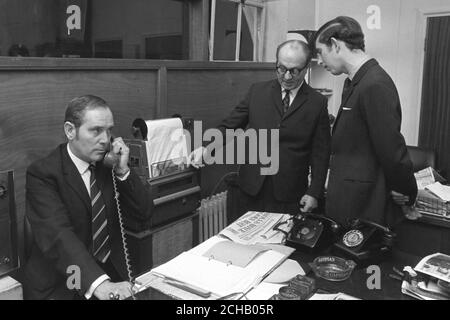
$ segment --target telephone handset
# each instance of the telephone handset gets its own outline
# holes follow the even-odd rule
[[[387,227],[381,225],[374,222],[362,219],[354,219],[350,221],[347,231],[336,244],[335,248],[342,252],[346,255],[358,262],[381,259],[386,254],[390,252],[395,240],[396,234]]]
[[[293,218],[293,226],[287,237],[287,244],[298,249],[303,249],[312,250],[325,248],[335,242],[338,238],[340,234],[341,226],[335,221],[323,215],[310,213],[302,213]]]
[[[111,141],[108,145],[107,150],[105,154],[103,159],[103,163],[106,167],[110,168],[114,168],[119,162],[120,161],[120,157],[119,155],[114,153],[111,150],[111,148],[112,138]]]
[[[132,276],[132,270],[130,256],[128,246],[125,235],[125,231],[122,212],[120,203],[119,198],[120,195],[117,187],[116,176],[114,171],[114,167],[119,164],[120,156],[110,151],[111,149],[111,144],[113,139],[111,137],[111,142],[108,146],[103,161],[105,167],[111,168],[111,172],[113,184],[113,189],[118,215],[122,244],[127,272],[128,280],[134,286],[134,280]],[[133,300],[137,300],[132,289],[131,294]]]

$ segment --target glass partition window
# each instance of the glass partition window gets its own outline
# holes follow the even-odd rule
[[[22,0],[0,0],[0,55],[6,56],[104,58],[147,59],[189,59],[189,39],[188,34],[189,0]]]
[[[247,61],[261,61],[262,57],[262,37],[264,25],[264,2],[261,0],[211,0],[210,36],[209,51],[209,60],[216,60]]]

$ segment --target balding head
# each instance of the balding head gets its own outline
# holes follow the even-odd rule
[[[299,40],[289,40],[282,43],[277,47],[276,56],[276,61],[278,62],[280,58],[280,53],[283,57],[288,56],[295,58],[300,59],[308,65],[312,57],[311,50],[309,46],[306,42]]]

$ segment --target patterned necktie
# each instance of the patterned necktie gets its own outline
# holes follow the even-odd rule
[[[98,187],[96,180],[95,173],[95,166],[91,165],[90,164],[89,169],[91,172],[90,182],[92,213],[92,227],[93,243],[92,248],[94,257],[100,262],[105,263],[109,256],[111,252],[110,247],[110,242],[106,215],[105,204],[103,200],[101,191]]]
[[[285,90],[285,95],[282,101],[282,102],[284,109],[284,113],[286,113],[289,107],[290,103],[290,90]]]

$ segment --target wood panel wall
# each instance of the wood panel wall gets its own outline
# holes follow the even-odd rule
[[[274,78],[273,65],[268,63],[252,63],[128,60],[35,58],[18,58],[0,57],[0,171],[13,169],[15,173],[15,188],[19,230],[21,234],[25,207],[25,169],[34,161],[43,157],[59,144],[65,141],[63,130],[64,111],[69,100],[77,96],[87,94],[97,95],[105,99],[110,105],[114,115],[115,127],[114,133],[118,136],[131,137],[131,124],[134,118],[154,119],[167,117],[175,113],[203,121],[203,128],[215,126],[243,98],[251,83]],[[234,166],[212,166],[202,171],[202,188],[204,196],[208,194],[223,174],[231,170],[237,170]]]

